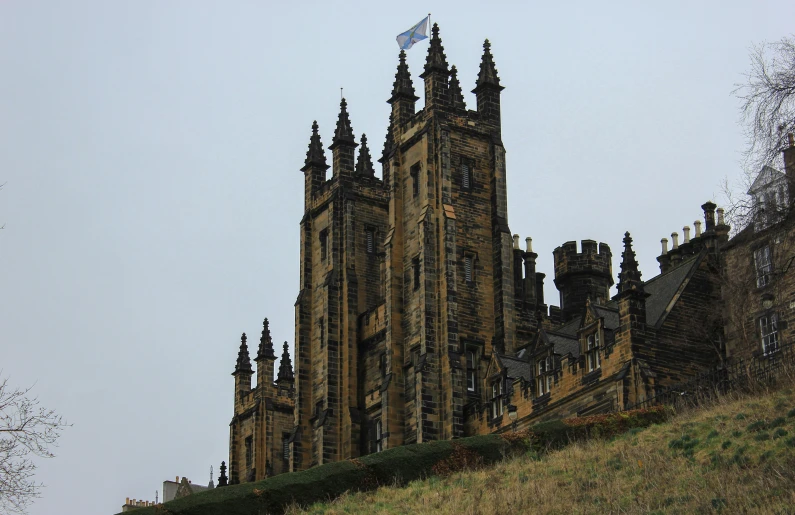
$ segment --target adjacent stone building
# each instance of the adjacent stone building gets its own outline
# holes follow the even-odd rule
[[[509,228],[505,155],[501,134],[500,80],[486,39],[475,88],[476,110],[466,109],[455,66],[448,66],[438,27],[434,25],[423,73],[425,104],[421,110],[402,50],[389,102],[391,114],[377,178],[365,134],[357,142],[344,98],[330,147],[333,162],[328,166],[317,123],[313,124],[303,171],[305,182],[304,213],[300,223],[300,286],[295,305],[295,374],[285,345],[277,381],[273,382],[275,358],[266,319],[257,356],[257,385],[250,387],[253,373],[244,334],[236,364],[234,416],[230,425],[230,483],[235,483],[355,457],[397,446],[507,430],[553,417],[582,415],[627,409],[741,351],[728,349],[725,283],[726,273],[746,274],[740,254],[749,245],[729,242],[729,229],[715,203],[703,204],[704,220],[695,222],[695,236],[685,226],[682,244],[674,232],[672,249],[664,238],[659,276],[643,281],[628,232],[624,237],[615,296],[609,295],[615,279],[610,246],[590,240],[564,243],[553,252],[556,288],[561,292],[559,306],[548,306],[544,298],[544,274],[536,272],[537,256],[528,237],[523,250]],[[785,297],[776,296],[780,310]]]

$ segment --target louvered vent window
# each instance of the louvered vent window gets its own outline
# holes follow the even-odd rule
[[[375,251],[374,232],[371,228],[366,231],[366,252],[369,254],[374,254]]]
[[[472,175],[471,166],[467,163],[462,163],[461,169],[462,171],[462,188],[468,190],[471,188],[472,182]]]
[[[464,261],[465,271],[465,278],[466,282],[473,282],[473,258],[470,256],[466,256]]]

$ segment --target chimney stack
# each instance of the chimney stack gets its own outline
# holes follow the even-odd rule
[[[666,255],[668,252],[668,239],[666,238],[662,238],[661,241],[662,248],[662,252],[661,255]]]
[[[679,247],[678,237],[678,233],[677,232],[673,232],[671,235],[673,243],[672,251],[673,250],[677,250]]]
[[[514,234],[513,237],[513,248],[518,250],[520,247],[519,240],[520,242],[520,237],[518,234]]]
[[[697,221],[694,221],[695,231],[695,237],[700,237],[702,233],[701,227],[703,223],[699,220],[695,220]]]
[[[683,229],[684,239],[684,243],[689,243],[690,241],[690,227],[688,226],[684,226]]]

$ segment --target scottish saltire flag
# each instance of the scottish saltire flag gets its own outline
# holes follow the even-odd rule
[[[396,39],[401,49],[410,49],[413,45],[415,43],[427,38],[428,15],[417,24],[405,32],[398,35]]]

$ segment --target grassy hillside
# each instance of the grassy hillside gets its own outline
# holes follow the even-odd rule
[[[369,492],[345,494],[333,502],[313,505],[303,510],[293,505],[288,514],[423,513],[461,514],[548,513],[767,513],[776,514],[795,513],[795,389],[791,386],[752,397],[723,398],[706,409],[681,413],[668,422],[643,429],[635,428],[609,442],[599,439],[574,444],[540,457],[535,450],[492,466],[411,482],[403,487],[385,487]]]

